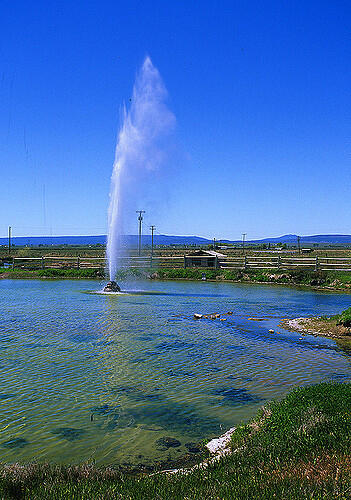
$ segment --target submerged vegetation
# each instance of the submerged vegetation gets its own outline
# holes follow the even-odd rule
[[[232,435],[232,453],[204,467],[197,467],[174,474],[131,475],[114,468],[99,468],[92,465],[70,466],[46,465],[2,465],[0,469],[0,493],[3,498],[14,499],[92,499],[194,499],[262,499],[281,498],[298,499],[313,498],[326,498],[348,499],[351,489],[351,384],[322,383],[318,385],[294,389],[283,401],[270,403],[259,411],[258,416],[247,424],[238,427]]]

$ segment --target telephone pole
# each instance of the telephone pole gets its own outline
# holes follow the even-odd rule
[[[300,238],[301,240],[300,236],[297,236],[298,249],[298,253],[301,254],[301,249]]]
[[[217,239],[213,238],[213,246],[214,252],[216,249],[216,240]]]
[[[9,226],[8,229],[8,253],[10,256],[11,252],[11,226]]]
[[[152,225],[150,226],[151,234],[151,266],[152,268],[153,259],[153,255],[154,239],[154,231],[156,230],[156,226]]]
[[[138,256],[142,255],[141,254],[141,247],[142,229],[142,224],[143,218],[142,214],[143,214],[146,212],[142,210],[137,210],[136,213],[139,213],[138,222],[139,220],[139,230],[138,247]]]
[[[242,243],[243,255],[245,252],[245,241],[246,233],[242,233]]]

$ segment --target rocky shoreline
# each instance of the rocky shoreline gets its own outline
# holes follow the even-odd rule
[[[338,324],[337,321],[332,318],[316,317],[299,317],[301,318],[289,319],[285,319],[281,321],[280,326],[290,331],[299,332],[297,333],[319,336],[323,336],[331,338],[342,339],[348,338],[351,339],[351,328]]]

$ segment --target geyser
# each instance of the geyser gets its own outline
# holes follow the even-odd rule
[[[158,71],[153,65],[149,57],[146,57],[135,82],[129,110],[124,107],[122,124],[118,134],[111,182],[110,199],[108,214],[108,224],[107,255],[110,283],[105,287],[105,291],[112,291],[108,285],[113,282],[118,287],[115,281],[117,270],[121,267],[122,257],[126,257],[122,242],[123,226],[123,217],[127,210],[126,205],[134,212],[140,201],[140,187],[137,201],[137,185],[140,186],[140,179],[145,177],[145,173],[149,173],[158,168],[164,157],[162,149],[162,137],[173,128],[175,121],[174,115],[167,108],[164,102],[167,96],[167,92],[164,86]]]

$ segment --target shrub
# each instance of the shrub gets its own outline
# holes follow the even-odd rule
[[[339,318],[338,324],[340,324],[346,327],[351,327],[351,307],[342,312]]]

